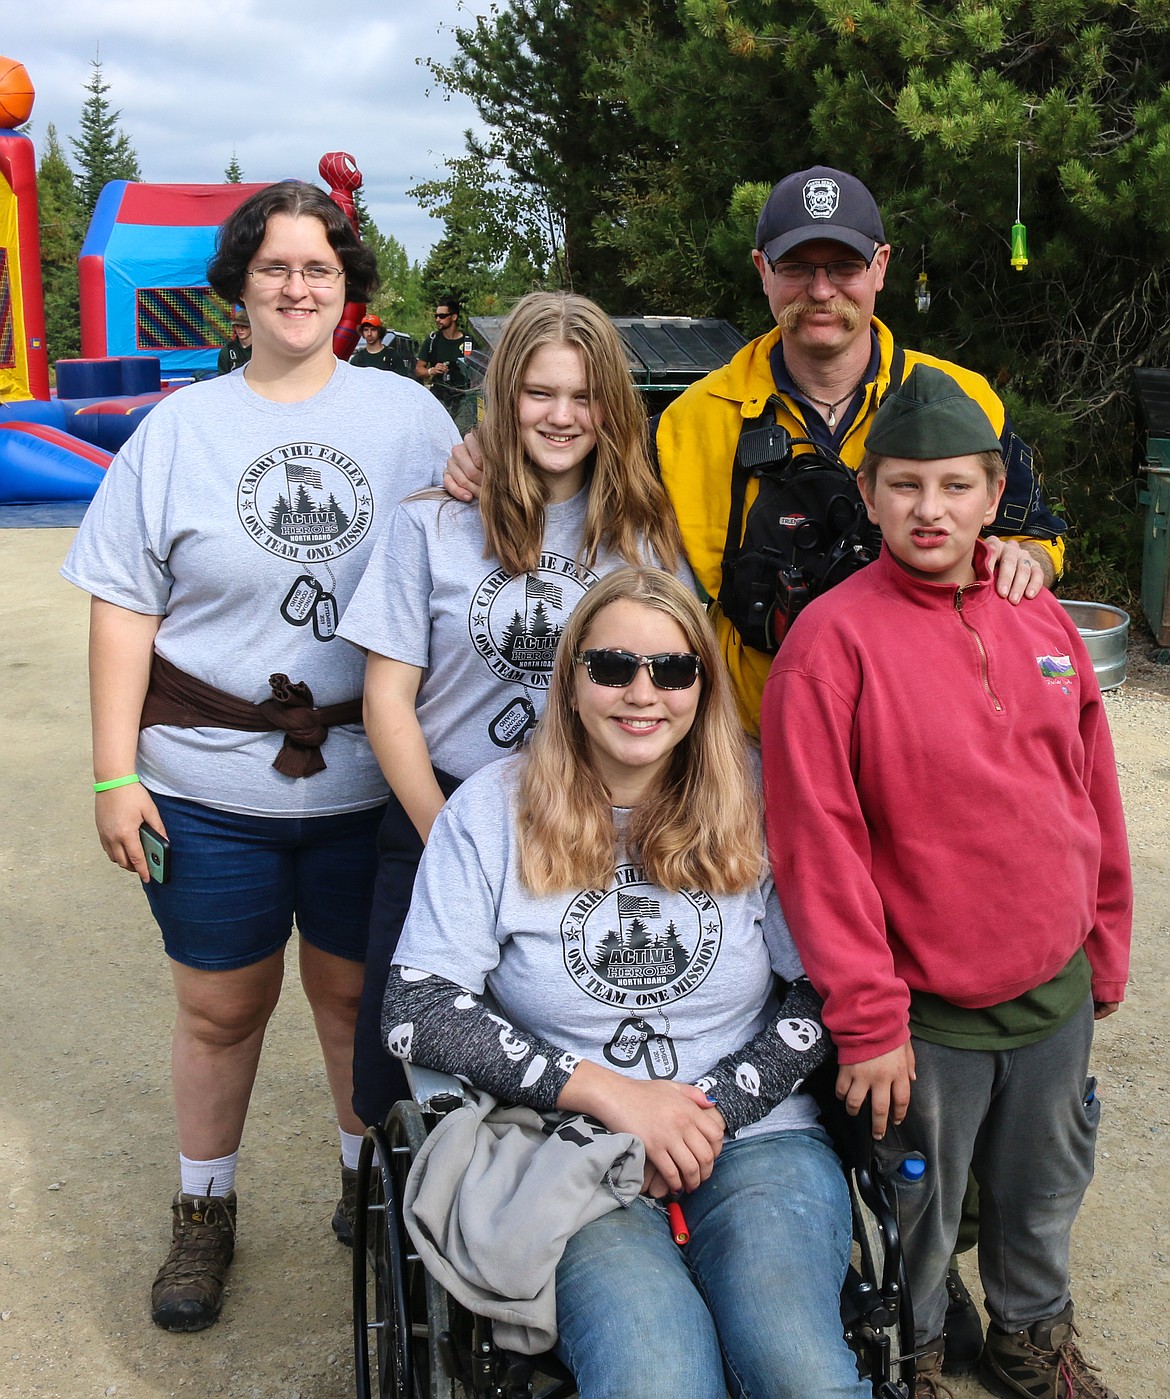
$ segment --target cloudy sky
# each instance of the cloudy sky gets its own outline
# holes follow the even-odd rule
[[[39,150],[48,123],[54,123],[62,139],[77,135],[91,61],[99,50],[110,103],[137,152],[143,179],[161,183],[218,183],[234,151],[248,182],[295,177],[317,180],[317,160],[327,151],[346,150],[363,171],[366,201],[380,229],[402,241],[411,259],[421,261],[443,228],[404,194],[413,183],[441,173],[443,157],[463,151],[463,130],[478,125],[473,107],[463,99],[444,99],[423,60],[447,58],[454,50],[453,25],[470,26],[490,0],[208,0],[2,0],[0,54],[25,64],[37,92],[30,133]]]

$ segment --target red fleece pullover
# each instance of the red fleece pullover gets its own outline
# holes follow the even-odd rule
[[[880,1056],[908,1039],[909,989],[928,991],[960,1006],[981,1007],[1010,1000],[1054,977],[1083,943],[1091,966],[1094,999],[1121,1001],[1128,967],[1133,895],[1128,850],[1112,744],[1092,663],[1073,624],[1050,592],[1014,607],[994,592],[982,541],[975,554],[977,583],[961,588],[911,579],[884,548],[879,560],[810,605],[794,624],[773,664],[763,697],[762,732],[769,849],[782,904],[808,975],[825,1000],[824,1016],[844,1065]]]

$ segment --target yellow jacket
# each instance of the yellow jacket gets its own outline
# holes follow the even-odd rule
[[[743,421],[763,416],[769,397],[777,393],[769,357],[781,334],[778,328],[744,346],[731,361],[694,384],[662,413],[655,438],[662,481],[675,509],[689,563],[702,586],[712,599],[718,598],[731,499],[732,467]],[[992,533],[1038,544],[1049,554],[1059,575],[1064,551],[1061,522],[1049,513],[1031,467],[1031,452],[1014,433],[1002,403],[985,378],[952,363],[914,351],[904,351],[903,380],[915,364],[927,363],[950,375],[983,408],[1004,445],[1009,480]],[[758,737],[761,696],[773,657],[745,645],[714,601],[711,614],[745,729]],[[871,419],[889,384],[895,345],[890,331],[876,318],[872,321],[880,349],[877,377],[865,387],[864,403],[837,449],[852,471],[859,468]],[[786,395],[779,395],[785,410],[777,419],[793,436],[809,436],[801,405]],[[744,518],[758,493],[758,483],[748,482]]]

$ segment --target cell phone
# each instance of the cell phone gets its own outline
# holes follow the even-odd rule
[[[148,823],[144,822],[138,828],[150,878],[161,884],[167,883],[171,876],[171,849],[169,840],[157,832]]]

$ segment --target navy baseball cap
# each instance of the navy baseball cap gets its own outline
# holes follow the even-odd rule
[[[831,240],[849,246],[870,264],[877,248],[886,241],[879,211],[870,191],[856,177],[829,167],[815,166],[786,177],[774,187],[760,214],[756,232],[756,246],[770,262],[776,261],[803,243],[819,239]]]

